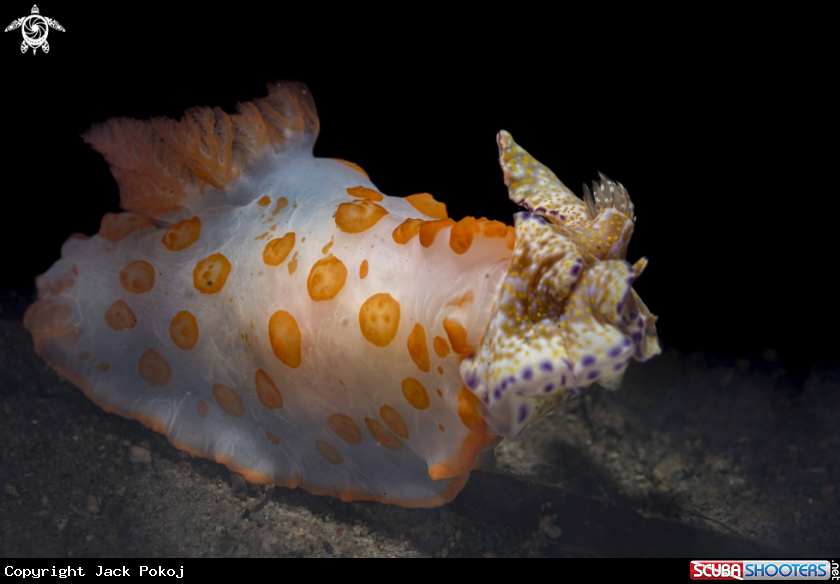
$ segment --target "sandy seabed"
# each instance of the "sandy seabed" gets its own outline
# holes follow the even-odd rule
[[[613,393],[597,387],[528,428],[518,440],[502,442],[496,449],[497,472],[474,472],[466,488],[452,504],[431,510],[412,510],[372,503],[347,503],[298,491],[249,484],[222,466],[177,450],[163,437],[135,422],[105,413],[37,357],[20,319],[31,292],[5,292],[0,315],[0,498],[0,557],[49,557],[296,556],[317,557],[470,556],[489,557],[737,554],[812,557],[834,555],[840,547],[840,390],[840,366],[814,365],[800,388],[789,382],[774,352],[732,359],[670,350],[647,364],[631,363],[623,389]]]

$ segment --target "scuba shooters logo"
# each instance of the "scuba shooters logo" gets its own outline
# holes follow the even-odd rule
[[[690,565],[690,579],[695,580],[811,580],[819,580],[840,579],[837,568],[837,562],[830,562],[826,560],[693,560]]]
[[[65,29],[55,20],[41,15],[37,5],[33,5],[30,15],[14,20],[10,25],[5,28],[4,33],[21,28],[23,38],[23,42],[20,47],[22,53],[25,53],[31,47],[34,55],[39,47],[44,53],[48,53],[50,49],[47,39],[49,27],[64,33]]]

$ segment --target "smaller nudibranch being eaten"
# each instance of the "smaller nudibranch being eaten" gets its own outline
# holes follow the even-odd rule
[[[482,218],[449,219],[445,205],[424,192],[402,198],[383,195],[360,167],[347,161],[312,157],[319,122],[310,94],[299,82],[269,84],[269,96],[238,105],[234,115],[217,108],[191,108],[181,121],[114,119],[95,125],[82,137],[105,156],[119,185],[123,213],[104,215],[98,235],[72,235],[62,247],[61,258],[37,280],[39,298],[23,318],[39,354],[107,411],[138,420],[166,436],[176,447],[222,463],[252,482],[273,483],[348,500],[371,500],[411,507],[431,507],[453,500],[478,464],[476,457],[502,437],[514,437],[541,415],[592,384],[617,388],[630,359],[647,360],[660,352],[654,317],[631,287],[646,265],[644,258],[631,265],[624,259],[636,216],[625,188],[603,176],[581,200],[502,131],[498,137],[502,170],[511,199],[528,210],[514,215],[514,227]]]

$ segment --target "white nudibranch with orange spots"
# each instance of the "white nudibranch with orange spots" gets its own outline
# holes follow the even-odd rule
[[[448,219],[445,206],[426,193],[400,198],[382,195],[360,167],[342,160],[314,158],[311,152],[320,127],[312,100],[303,84],[282,82],[269,85],[269,96],[239,105],[234,115],[217,108],[190,108],[181,121],[112,119],[91,128],[82,138],[105,156],[119,185],[123,213],[105,215],[97,236],[72,235],[62,247],[61,258],[37,280],[39,299],[24,316],[38,353],[104,409],[137,420],[162,433],[177,447],[222,463],[252,482],[274,483],[349,500],[372,500],[412,507],[436,506],[451,500],[465,484],[479,454],[502,437],[515,437],[527,424],[592,383],[616,388],[630,359],[646,360],[660,352],[655,320],[631,287],[647,263],[644,258],[632,266],[624,260],[635,217],[625,189],[605,178],[581,201],[505,132],[499,134],[501,165],[511,199],[529,210],[514,216],[515,228],[481,218]]]

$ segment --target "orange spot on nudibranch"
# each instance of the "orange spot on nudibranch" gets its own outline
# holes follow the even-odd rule
[[[400,305],[389,293],[380,293],[372,296],[360,307],[359,320],[361,331],[366,340],[379,347],[386,347],[395,337],[398,330],[400,318]]]
[[[83,333],[83,329],[77,327],[73,327],[68,333],[62,336],[62,341],[65,345],[70,346],[74,345],[79,340]]]
[[[467,343],[467,330],[459,323],[448,319],[444,319],[443,326],[446,332],[453,350],[458,354],[462,356],[467,356],[472,354],[473,350]]]
[[[179,251],[189,247],[199,239],[202,224],[199,216],[195,216],[189,219],[181,221],[171,226],[164,235],[162,239],[163,245],[171,251]]]
[[[411,358],[421,371],[425,372],[429,372],[430,368],[430,361],[426,341],[425,330],[418,322],[414,327],[408,338],[407,344],[409,353]]]
[[[296,250],[295,254],[288,264],[288,271],[290,275],[294,274],[297,268],[298,264],[297,255],[298,257],[298,253]],[[306,239],[304,238],[301,240],[303,241]]]
[[[106,322],[109,327],[118,332],[127,329],[131,329],[135,326],[137,319],[131,308],[122,300],[117,300],[107,309],[104,316]]]
[[[92,355],[93,354],[88,351],[81,351],[77,356],[78,359],[83,361],[91,357]]]
[[[341,159],[337,158],[333,158],[334,161],[341,163],[353,169],[362,174],[367,178],[370,176],[358,165],[354,163]]]
[[[330,242],[325,245],[322,249],[322,253],[325,255],[327,254],[334,243],[334,236],[331,236]]]
[[[409,430],[402,416],[392,406],[385,404],[380,409],[380,416],[388,427],[396,434],[406,440],[409,438]]]
[[[293,368],[299,367],[301,363],[301,334],[297,322],[290,313],[281,310],[274,313],[270,318],[268,328],[269,339],[275,356],[285,364]]]
[[[321,440],[316,439],[315,441],[318,452],[328,463],[335,465],[339,465],[344,462],[343,458],[339,452],[331,445]]]
[[[457,254],[464,254],[470,249],[474,236],[481,232],[481,227],[478,221],[473,217],[465,217],[456,223],[452,228],[450,232],[450,237],[449,244],[451,249]]]
[[[236,391],[222,384],[215,383],[212,388],[213,395],[216,401],[223,411],[234,417],[238,418],[242,416],[245,410],[243,401]]]
[[[366,199],[340,204],[337,209],[335,219],[336,224],[341,231],[347,233],[359,233],[368,229],[374,225],[383,217],[388,215],[388,211],[382,207]]]
[[[107,213],[102,217],[100,228],[98,235],[107,241],[114,243],[122,239],[134,231],[145,228],[154,227],[154,224],[148,219],[139,215],[129,212],[123,213]]]
[[[255,376],[255,385],[256,393],[262,405],[268,409],[279,409],[283,408],[283,401],[282,396],[276,385],[266,372],[261,369],[257,369]]]
[[[485,430],[487,426],[483,416],[477,408],[480,400],[464,386],[459,392],[457,396],[457,409],[459,416],[466,427],[471,431],[478,432]]]
[[[288,200],[284,197],[280,197],[277,201],[275,209],[272,212],[272,216],[277,215],[283,209],[288,206]]]
[[[458,393],[457,411],[462,421],[469,430],[469,434],[464,438],[457,456],[452,460],[436,463],[429,468],[429,475],[432,480],[439,480],[457,476],[473,468],[477,465],[475,457],[494,442],[499,437],[487,431],[487,425],[477,407],[478,399],[464,386]]]
[[[445,427],[441,424],[440,425],[439,423],[438,428],[441,432],[443,432],[445,431]]]
[[[363,260],[360,266],[360,268],[359,275],[360,279],[364,279],[368,274],[369,269],[369,265],[367,260]]]
[[[139,359],[138,364],[138,368],[141,378],[152,386],[163,387],[167,385],[171,378],[171,369],[169,363],[158,353],[153,348],[149,348]]]
[[[436,394],[437,392],[438,396],[442,398],[443,396],[443,394],[441,390],[440,389],[436,389]]]
[[[196,403],[196,407],[197,411],[201,418],[205,418],[209,410],[209,406],[203,399],[199,398]]]
[[[360,186],[347,188],[347,194],[355,198],[361,199],[365,199],[376,202],[382,201],[384,197],[382,194],[374,190]]]
[[[271,200],[269,196],[268,195],[264,195],[257,201],[257,205],[262,206],[267,206],[270,204]]]
[[[491,220],[484,224],[483,229],[483,235],[487,237],[506,237],[508,232],[508,226],[503,223],[499,221]]]
[[[448,216],[445,204],[435,200],[431,194],[427,193],[421,193],[405,197],[405,200],[421,213],[434,219],[440,220],[449,218]]]
[[[443,228],[454,226],[455,222],[451,219],[442,219],[444,220],[427,221],[423,223],[419,230],[420,243],[424,247],[429,247],[434,243],[437,233]]]
[[[110,368],[110,364],[106,362],[101,362],[96,366],[95,370],[99,373],[103,373],[107,372]]]
[[[63,323],[72,315],[73,311],[70,306],[63,304],[58,304],[49,299],[44,299],[36,302],[27,309],[24,315],[23,323],[33,336],[33,340],[37,343],[40,339],[47,339],[65,336],[73,331],[73,325]]]
[[[269,431],[265,432],[266,437],[272,444],[276,446],[280,444],[280,439],[275,435]]]
[[[390,450],[399,452],[403,450],[403,445],[399,438],[377,421],[370,418],[365,418],[365,423],[372,436],[381,445]]]
[[[420,229],[425,222],[421,219],[409,218],[399,225],[392,233],[392,237],[395,242],[399,244],[406,244],[415,236],[419,233]]]
[[[150,291],[154,287],[155,279],[155,270],[152,265],[145,261],[139,260],[131,263],[121,270],[119,277],[122,287],[128,291],[137,294],[141,294]]]
[[[444,358],[450,353],[450,349],[448,343],[444,338],[440,336],[436,336],[433,341],[433,345],[435,352],[440,358]]]
[[[263,259],[264,263],[270,266],[276,266],[283,262],[292,250],[295,244],[295,232],[288,232],[280,238],[273,239],[267,243],[263,251]]]
[[[417,380],[413,378],[405,378],[401,384],[402,392],[405,398],[412,407],[419,410],[424,410],[428,408],[430,404],[428,393],[422,384]]]
[[[312,300],[317,301],[321,301],[333,299],[340,291],[343,287],[346,281],[347,275],[347,270],[343,263],[333,255],[329,256],[318,261],[314,264],[310,272],[307,282],[307,289]]]
[[[173,317],[169,328],[170,336],[175,344],[180,348],[184,350],[188,350],[193,348],[197,342],[199,335],[199,331],[196,319],[189,311],[181,311]]]
[[[437,369],[438,373],[442,375],[444,372],[444,370],[442,366],[438,366]]]
[[[222,290],[231,270],[231,265],[227,258],[222,254],[216,253],[198,262],[193,272],[194,286],[203,294],[214,294]]]
[[[363,436],[360,428],[356,422],[348,416],[343,414],[333,414],[328,417],[328,424],[339,437],[350,445],[356,445],[361,444]]]

